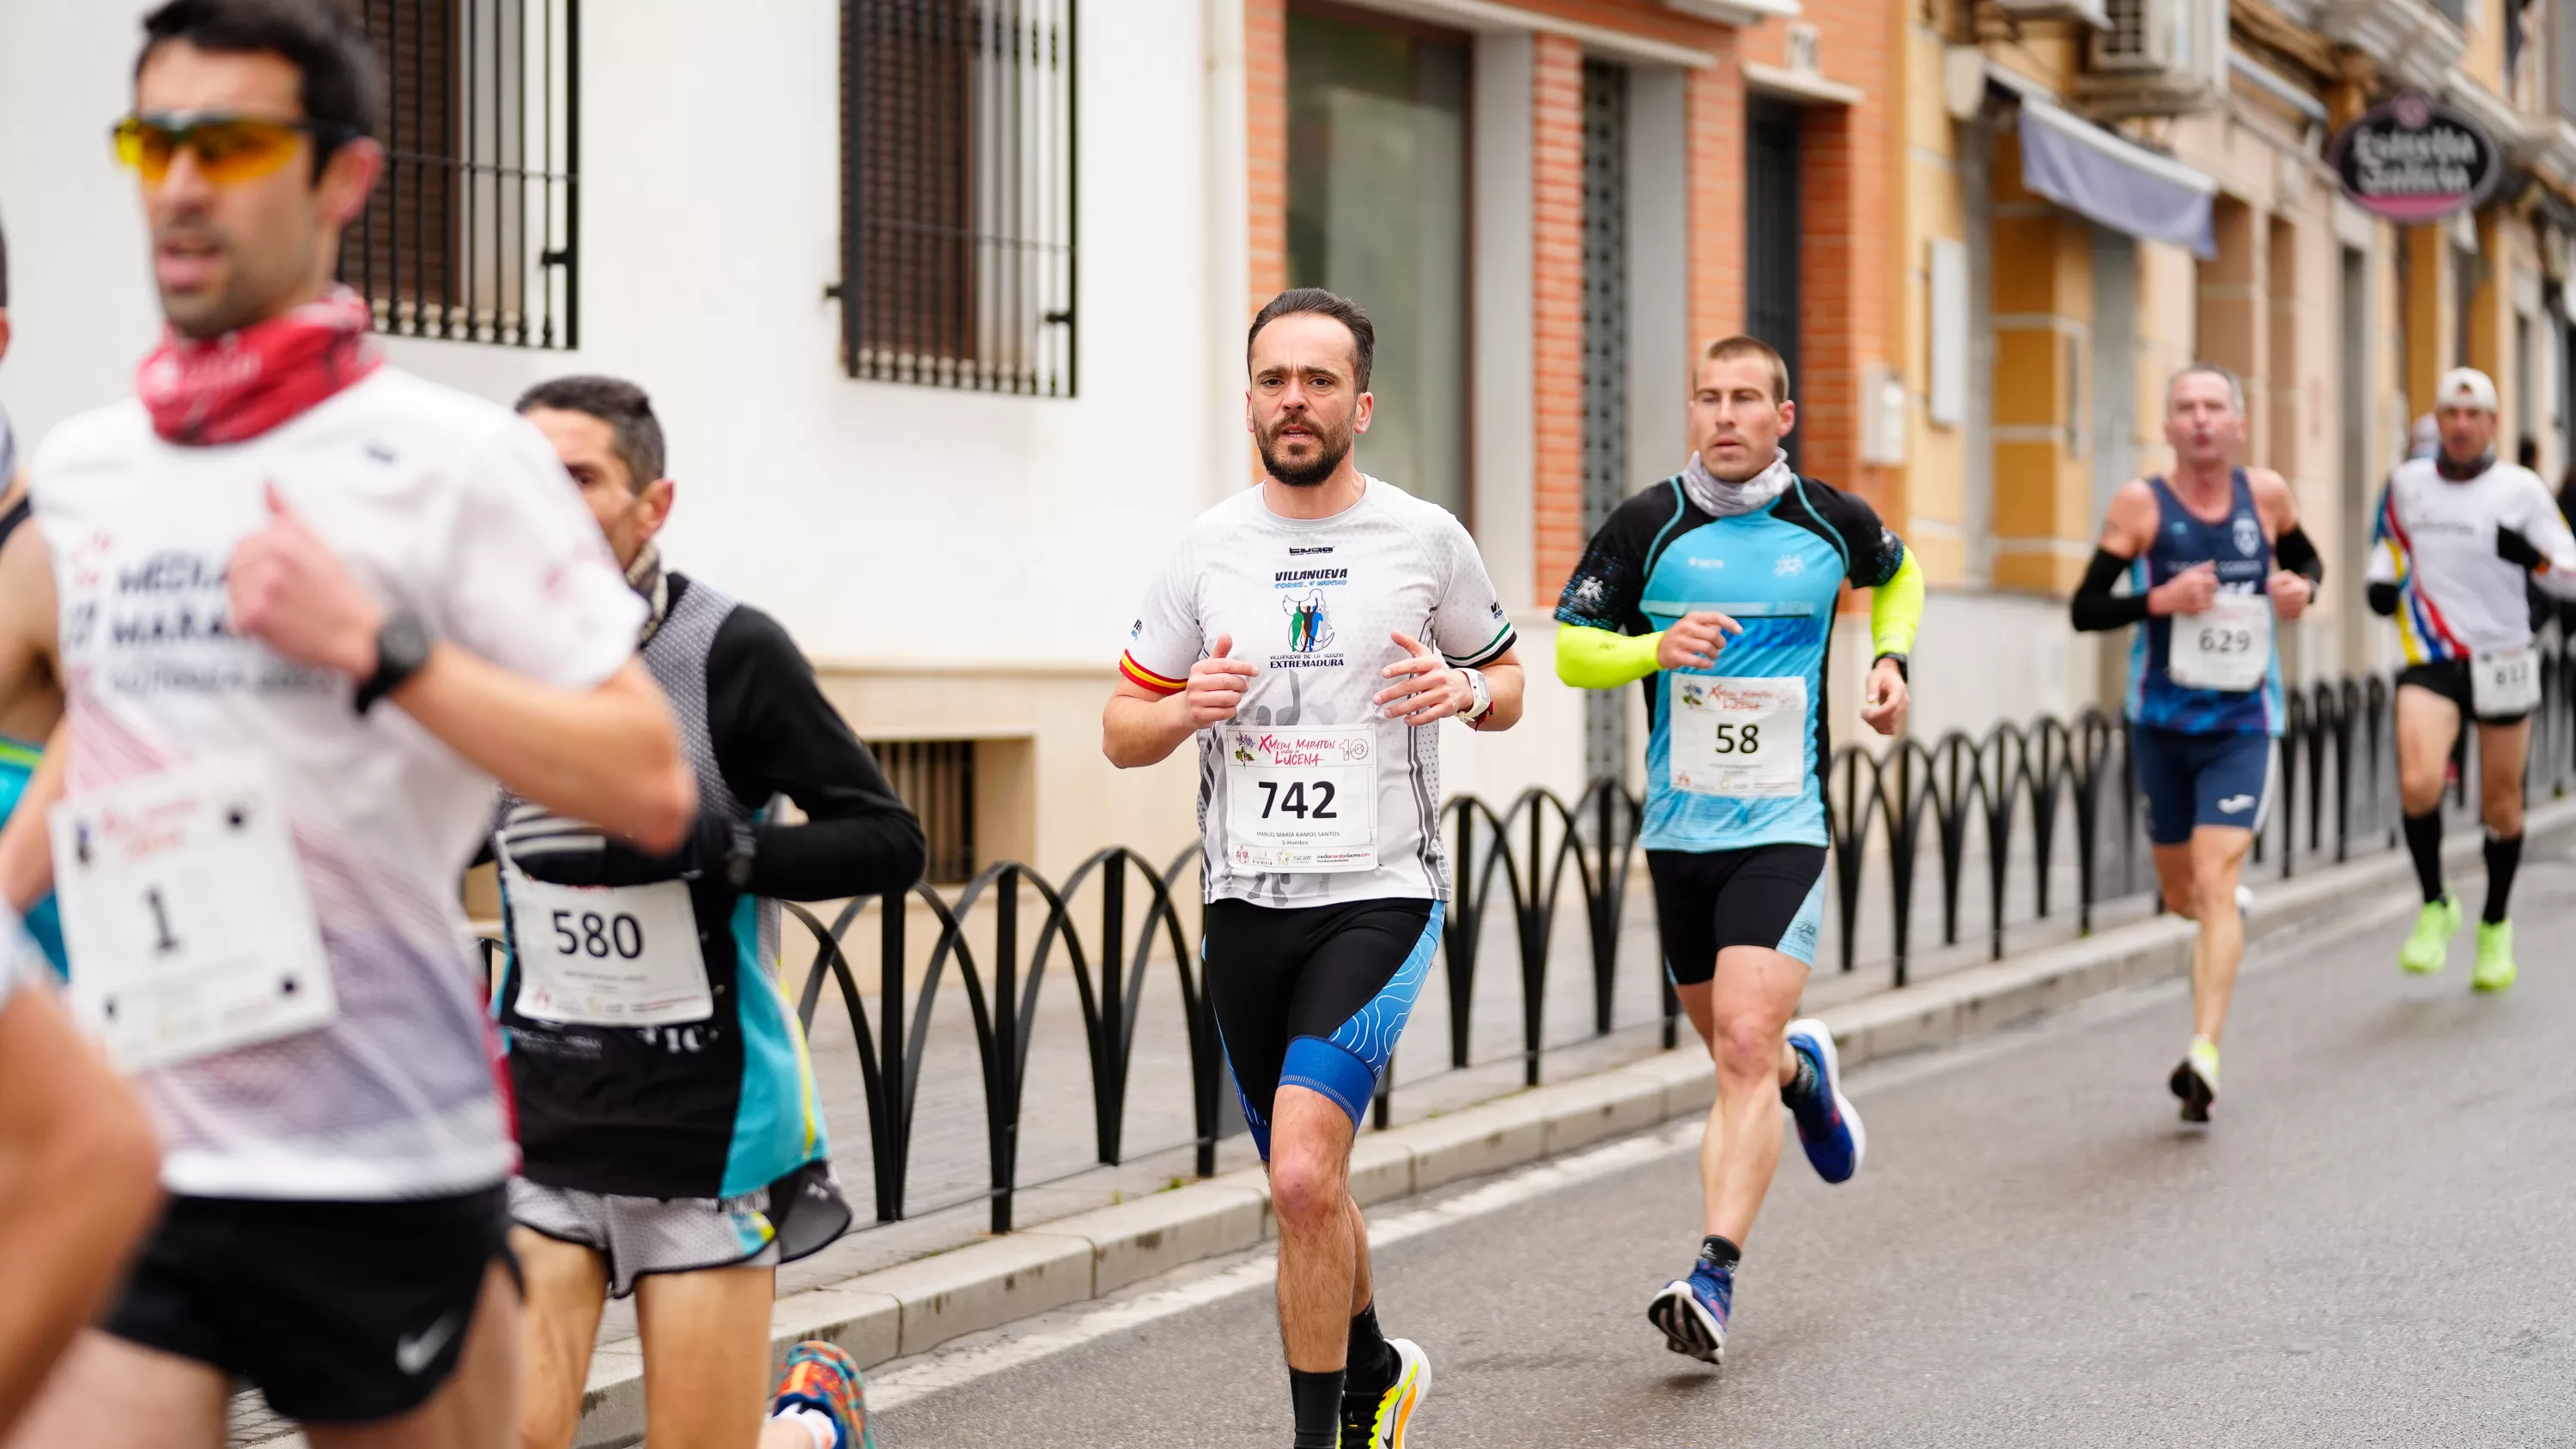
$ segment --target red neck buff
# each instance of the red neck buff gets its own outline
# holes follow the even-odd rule
[[[231,444],[261,435],[370,375],[384,360],[369,335],[371,313],[368,304],[353,291],[337,285],[322,298],[209,341],[188,340],[172,330],[138,368],[135,388],[162,440],[189,446]]]

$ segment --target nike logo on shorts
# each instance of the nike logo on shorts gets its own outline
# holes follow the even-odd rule
[[[2238,813],[2251,808],[2255,802],[2255,797],[2247,793],[2221,798],[2217,803],[2218,809],[2224,813]]]
[[[435,1322],[423,1333],[399,1337],[395,1346],[395,1360],[398,1370],[406,1376],[416,1376],[428,1367],[456,1331],[461,1321],[461,1313],[451,1312]]]

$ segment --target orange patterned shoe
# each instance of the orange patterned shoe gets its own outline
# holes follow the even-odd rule
[[[793,1346],[786,1357],[783,1375],[772,1399],[771,1416],[789,1408],[807,1408],[830,1417],[839,1435],[839,1449],[876,1449],[866,1413],[864,1378],[849,1354],[828,1341],[810,1340]]]

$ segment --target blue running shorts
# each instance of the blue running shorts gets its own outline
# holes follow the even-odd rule
[[[2132,724],[2130,746],[2136,781],[2147,806],[2149,838],[2157,846],[2183,845],[2198,826],[2217,826],[2261,830],[2273,795],[2274,743],[2270,735],[2257,731],[2191,733]]]

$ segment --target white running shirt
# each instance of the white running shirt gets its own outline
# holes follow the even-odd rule
[[[1386,718],[1373,697],[1390,684],[1382,669],[1408,656],[1390,637],[1399,629],[1463,668],[1489,663],[1509,650],[1516,638],[1471,537],[1451,513],[1369,477],[1361,501],[1330,519],[1287,519],[1268,511],[1260,487],[1247,488],[1199,517],[1149,592],[1121,667],[1124,677],[1160,694],[1178,693],[1194,663],[1211,654],[1220,635],[1232,636],[1231,656],[1259,666],[1233,722],[1199,731],[1199,806],[1207,900],[1239,899],[1277,906],[1307,906],[1383,898],[1447,899],[1449,887],[1438,823],[1437,724],[1409,728]],[[1294,874],[1258,869],[1252,824],[1231,822],[1232,799],[1264,797],[1231,781],[1238,750],[1260,750],[1282,730],[1369,726],[1373,749],[1350,752],[1375,768],[1373,868]],[[1346,799],[1331,807],[1342,821],[1356,820]],[[1300,809],[1324,809],[1320,792]]]
[[[2474,479],[2454,482],[2441,476],[2432,458],[2405,461],[2391,473],[2375,523],[2366,581],[2400,586],[2395,620],[2408,664],[2460,659],[2522,648],[2533,639],[2525,578],[2556,595],[2576,598],[2576,540],[2543,482],[2527,468],[2498,462]],[[2539,551],[2550,567],[2535,574],[2497,554],[2497,529],[2514,528]]]
[[[284,425],[238,445],[181,448],[161,441],[132,400],[72,420],[49,436],[32,467],[35,512],[56,566],[71,743],[68,791],[76,796],[210,754],[257,753],[274,769],[333,975],[338,1019],[321,1028],[144,1072],[137,1079],[165,1142],[164,1182],[174,1194],[375,1201],[476,1191],[504,1180],[517,1160],[457,884],[492,816],[493,782],[389,702],[357,716],[349,677],[295,664],[230,628],[224,572],[238,542],[267,523],[263,487],[270,482],[373,595],[418,612],[433,634],[519,675],[571,690],[599,686],[631,658],[643,611],[548,443],[509,410],[385,367]]]

